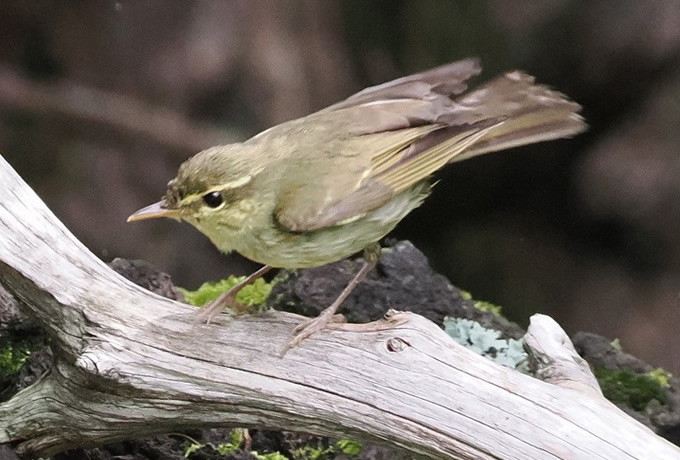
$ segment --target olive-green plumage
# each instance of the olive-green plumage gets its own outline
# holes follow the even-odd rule
[[[367,89],[341,102],[311,115],[275,126],[243,143],[214,147],[197,154],[182,165],[176,178],[170,182],[164,200],[132,216],[131,220],[161,216],[180,218],[195,226],[223,251],[234,250],[255,261],[276,267],[296,268],[318,266],[350,256],[383,237],[429,194],[428,178],[445,164],[485,153],[530,143],[571,136],[585,129],[585,124],[578,114],[580,106],[559,93],[534,83],[533,78],[518,71],[507,73],[474,90],[467,91],[466,80],[480,72],[477,60],[467,59]]]
[[[579,114],[580,106],[559,93],[535,84],[530,76],[514,70],[468,92],[466,81],[481,71],[476,59],[467,59],[366,89],[343,101],[308,116],[278,125],[242,143],[213,147],[190,158],[180,167],[177,177],[169,182],[164,200],[137,211],[128,220],[169,217],[187,221],[201,231],[222,251],[233,251],[266,265],[201,310],[196,320],[209,322],[226,307],[244,309],[235,300],[238,291],[273,267],[298,268],[325,265],[364,250],[365,263],[338,298],[316,318],[298,326],[284,352],[325,327],[344,300],[375,264],[379,255],[376,244],[430,193],[429,177],[446,164],[486,153],[526,144],[575,135],[586,128]]]

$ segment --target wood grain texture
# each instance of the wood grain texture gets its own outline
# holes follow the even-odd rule
[[[282,358],[278,355],[301,317],[273,311],[258,316],[231,318],[223,314],[215,323],[192,328],[193,308],[149,293],[118,276],[77,241],[0,156],[0,281],[49,332],[56,358],[53,369],[39,381],[0,406],[0,442],[16,442],[18,452],[44,456],[77,446],[93,446],[108,442],[195,427],[224,426],[283,428],[325,435],[340,435],[390,444],[427,458],[490,459],[680,459],[680,451],[594,393],[549,383],[506,369],[459,346],[434,324],[415,314],[392,312],[388,319],[363,325],[339,324],[307,340]]]

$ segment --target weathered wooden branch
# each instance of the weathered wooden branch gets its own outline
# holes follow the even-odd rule
[[[387,443],[425,457],[475,459],[599,459],[680,458],[680,450],[624,414],[593,390],[581,391],[582,386],[547,383],[500,366],[456,344],[434,324],[414,314],[393,312],[386,320],[364,325],[336,325],[304,342],[283,357],[278,356],[299,317],[274,311],[256,316],[232,318],[224,315],[211,325],[192,326],[192,307],[156,296],[124,280],[91,254],[55,217],[0,156],[0,282],[23,303],[26,310],[42,324],[51,338],[56,360],[50,373],[0,406],[0,442],[16,442],[18,451],[30,455],[49,455],[70,447],[90,445],[195,427],[222,426],[285,428],[325,435],[341,435]],[[531,334],[538,360],[551,366],[551,341],[565,342],[557,327],[545,317],[533,319],[552,332]],[[552,381],[562,383],[570,365],[551,374]]]

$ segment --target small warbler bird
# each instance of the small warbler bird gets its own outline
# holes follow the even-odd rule
[[[292,269],[319,266],[343,259],[364,250],[364,264],[340,296],[321,315],[298,326],[286,350],[325,327],[344,300],[377,262],[380,251],[376,242],[387,234],[430,193],[430,176],[445,164],[512,147],[575,135],[586,128],[579,106],[558,92],[534,83],[533,77],[518,71],[508,72],[471,91],[465,82],[482,71],[477,59],[466,59],[366,89],[343,101],[305,117],[279,124],[244,142],[214,147],[196,154],[181,165],[176,178],[170,181],[164,199],[132,214],[127,221],[166,217],[184,220],[197,228],[225,253],[234,250],[264,266],[199,312],[198,320],[209,322],[226,307],[239,308],[234,296],[245,285],[264,275],[271,267]]]

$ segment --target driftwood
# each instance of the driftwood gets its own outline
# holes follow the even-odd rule
[[[14,443],[21,454],[46,456],[70,448],[197,427],[222,426],[285,428],[325,435],[340,435],[390,444],[420,456],[432,458],[491,459],[680,459],[680,450],[632,419],[602,397],[585,363],[579,360],[561,329],[546,316],[534,316],[527,338],[544,381],[504,368],[456,344],[434,324],[416,314],[393,312],[384,320],[363,325],[339,324],[309,339],[282,357],[278,354],[302,317],[273,311],[261,315],[233,318],[223,315],[212,324],[192,327],[193,308],[149,293],[118,276],[77,241],[0,156],[0,282],[47,331],[56,357],[52,370],[37,382],[0,406],[0,443]]]

